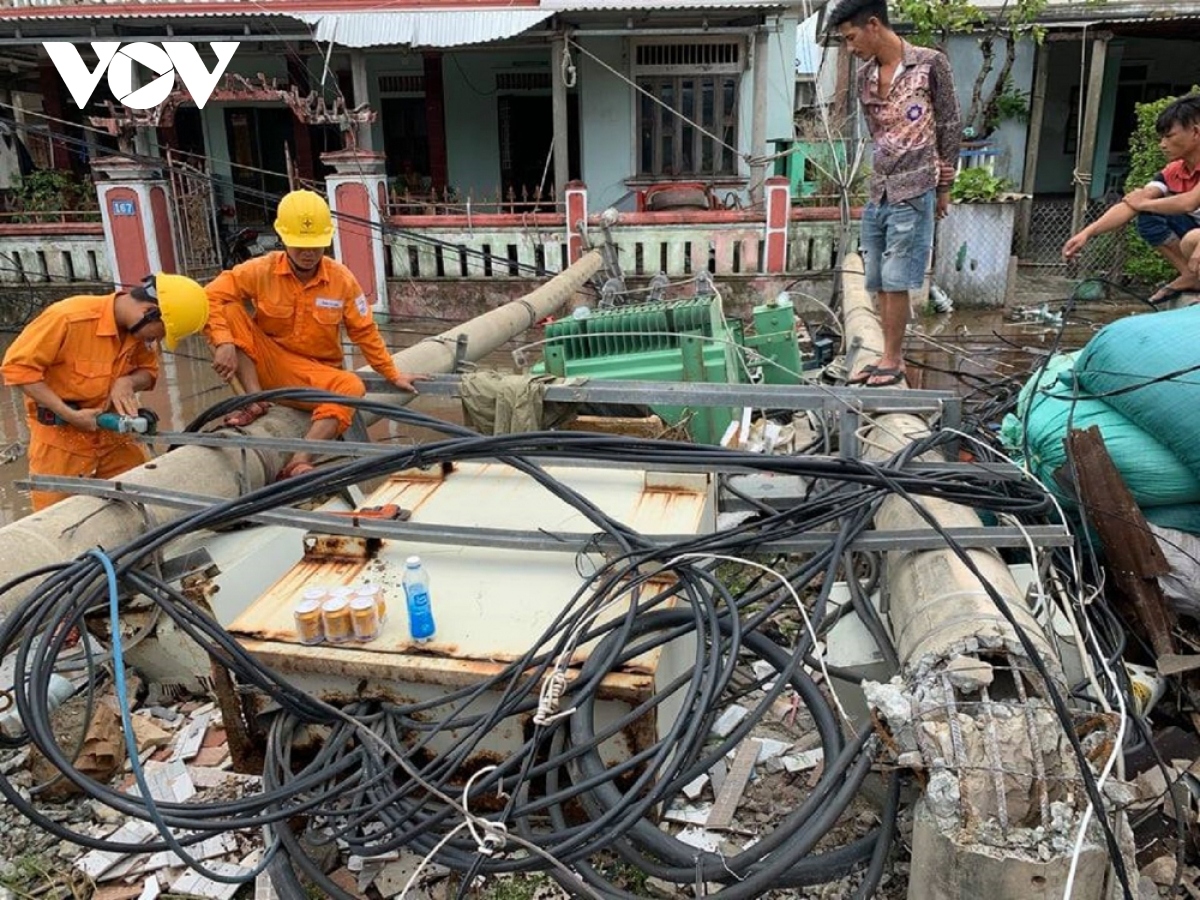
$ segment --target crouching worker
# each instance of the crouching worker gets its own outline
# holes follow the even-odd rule
[[[98,417],[106,411],[129,417],[138,415],[137,392],[152,389],[158,376],[157,340],[173,352],[179,340],[204,328],[209,307],[204,287],[184,276],[163,273],[147,277],[140,287],[107,295],[70,297],[49,306],[19,334],[6,352],[1,370],[4,383],[24,391],[30,433],[29,466],[30,475],[112,478],[147,461],[148,453],[133,435],[102,429]],[[41,510],[69,495],[64,493],[32,491],[33,511]]]
[[[414,382],[420,378],[399,373],[375,324],[362,289],[348,267],[324,255],[333,238],[333,223],[328,205],[317,193],[302,190],[288,193],[279,204],[274,227],[285,249],[247,261],[219,275],[206,287],[212,307],[206,334],[214,348],[213,369],[227,381],[236,375],[247,392],[289,387],[308,387],[359,398],[366,393],[360,377],[343,368],[342,325],[375,371],[403,390],[416,393]],[[312,423],[305,437],[310,440],[333,440],[350,426],[352,409],[326,402],[312,408]],[[267,412],[267,404],[256,401],[226,417],[226,425],[244,427]],[[312,470],[312,454],[296,453],[279,473],[282,480]]]

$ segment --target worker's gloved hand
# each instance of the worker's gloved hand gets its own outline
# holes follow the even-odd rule
[[[138,412],[138,399],[132,378],[126,377],[119,377],[114,381],[112,390],[110,394],[110,404],[113,410],[121,415],[136,416]]]
[[[428,380],[428,376],[412,374],[398,373],[396,377],[391,380],[394,385],[404,391],[419,395],[419,391],[415,385],[416,382]]]
[[[236,374],[237,358],[237,347],[232,343],[224,343],[216,347],[213,354],[213,369],[223,380],[228,381]]]
[[[88,432],[94,432],[98,430],[97,418],[100,414],[102,410],[92,409],[69,409],[69,415],[61,417],[71,426],[81,431]]]

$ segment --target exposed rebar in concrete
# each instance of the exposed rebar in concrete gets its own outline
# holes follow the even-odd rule
[[[944,550],[888,553],[886,583],[890,618],[901,666],[899,675],[888,685],[868,685],[868,701],[883,714],[903,753],[902,760],[926,771],[929,782],[915,814],[909,900],[956,900],[977,895],[996,900],[1063,897],[1074,841],[1087,800],[1068,740],[1046,692],[1015,631],[963,560],[948,548]],[[967,553],[986,581],[1004,598],[1062,695],[1068,693],[1062,663],[1006,564],[995,551],[972,550]],[[883,347],[882,331],[864,284],[860,259],[851,255],[843,267],[842,288],[845,340],[869,349]],[[861,438],[866,460],[883,461],[931,430],[928,423],[912,415],[892,414],[877,417]],[[1107,852],[1099,842],[1085,843],[1071,897],[1089,900],[1102,897],[1107,873]],[[885,530],[929,529],[930,525],[905,497],[892,496],[880,508],[874,524]],[[919,499],[926,513],[943,527],[979,527],[982,523],[975,510],[935,498]],[[854,363],[856,369],[872,361],[876,353],[864,351]]]

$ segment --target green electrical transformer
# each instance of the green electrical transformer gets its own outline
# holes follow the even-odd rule
[[[552,322],[545,327],[544,361],[533,369],[536,374],[621,380],[674,382],[795,384],[801,381],[803,365],[798,340],[796,313],[786,293],[773,302],[754,307],[752,333],[746,335],[742,323],[725,319],[719,295],[700,294],[691,298],[623,306]],[[739,416],[739,410],[710,407],[652,406],[655,413],[672,425],[684,424],[696,443],[718,444],[730,423]]]

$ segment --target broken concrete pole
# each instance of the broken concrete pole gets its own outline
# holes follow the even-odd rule
[[[1034,852],[1028,859],[1013,851],[989,853],[985,845],[976,845],[969,851],[935,822],[926,804],[919,804],[914,823],[908,896],[940,900],[959,900],[966,897],[1026,898],[1030,900],[1062,900],[1069,866],[1040,860]],[[1081,862],[1072,892],[1072,898],[1099,898],[1103,896],[1107,857],[1103,850],[1094,847]]]
[[[1070,867],[1072,846],[1086,803],[1072,751],[1045,690],[1017,635],[979,580],[952,550],[888,553],[886,575],[890,618],[901,666],[898,678],[871,691],[906,760],[918,760],[929,775],[927,794],[918,802],[908,900],[949,900],[980,895],[992,900],[1062,897]],[[1002,596],[1062,695],[1067,691],[1061,663],[1002,558],[989,550],[967,551],[983,579]],[[848,257],[842,276],[845,341],[876,349],[883,346],[882,332],[863,281],[860,259]],[[868,459],[885,460],[931,430],[928,423],[908,414],[878,416],[863,441]],[[1071,897],[1100,900],[1106,875],[1107,852],[1091,840],[1085,843]],[[905,498],[894,495],[883,503],[874,522],[881,531],[926,530],[932,526]],[[926,514],[943,527],[980,527],[976,511],[935,498],[918,498]],[[872,362],[876,353],[863,351],[855,366]]]
[[[92,547],[116,547],[152,527],[184,515],[177,509],[147,505],[144,510],[130,503],[76,496],[0,528],[0,584],[36,568],[72,559]],[[466,337],[466,360],[473,361],[483,358],[561,307],[599,270],[602,261],[599,251],[594,250],[529,294],[393,356],[401,371],[420,373],[448,373],[454,369],[458,336]],[[121,476],[122,482],[170,489],[185,485],[211,496],[232,499],[263,486],[275,478],[285,456],[279,452],[185,446],[175,449]],[[275,405],[269,413],[244,430],[254,436],[301,438],[309,422],[308,414]],[[0,596],[0,618],[8,614],[24,597],[33,584],[26,583]],[[411,397],[388,393],[383,401],[403,406]]]

